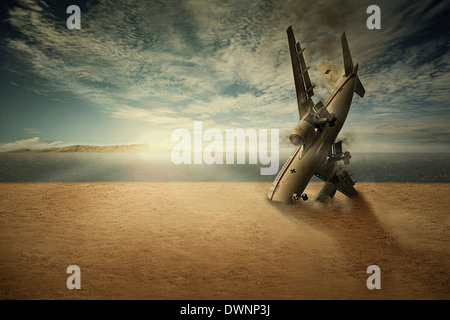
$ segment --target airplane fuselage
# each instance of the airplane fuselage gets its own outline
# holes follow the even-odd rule
[[[348,114],[353,97],[357,78],[355,74],[351,74],[349,77],[343,76],[336,87],[339,88],[330,95],[325,105],[328,111],[335,114],[336,118],[335,125],[333,126],[326,125],[321,132],[313,127],[308,134],[304,145],[295,148],[295,149],[279,173],[274,182],[268,195],[268,198],[273,201],[285,203],[291,202],[294,194],[302,194],[313,175],[319,168],[328,166],[328,158],[331,148],[344,124]]]

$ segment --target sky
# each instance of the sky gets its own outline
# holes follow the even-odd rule
[[[450,44],[449,29],[450,3],[445,1],[363,1],[297,0],[269,1],[265,0],[237,1],[212,0],[160,1],[129,0],[119,1],[80,1],[10,0],[2,2],[0,20],[0,151],[22,148],[34,149],[78,144],[103,145],[146,143],[155,148],[172,148],[175,144],[171,139],[172,132],[179,128],[193,129],[194,121],[203,121],[203,129],[280,129],[280,149],[292,149],[287,136],[298,121],[295,91],[285,29],[292,23],[296,39],[306,48],[304,54],[312,81],[316,85],[314,102],[326,101],[331,91],[316,69],[322,60],[343,66],[340,36],[345,30],[354,62],[359,62],[359,76],[366,90],[364,99],[355,95],[349,115],[340,136],[344,141],[344,148],[354,152],[450,152]],[[374,4],[381,8],[381,29],[370,30],[366,27],[367,7]],[[81,29],[67,29],[68,5],[78,5],[81,10]]]

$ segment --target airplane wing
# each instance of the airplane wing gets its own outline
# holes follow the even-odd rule
[[[336,166],[336,171],[334,176],[332,179],[328,180],[336,185],[338,190],[345,195],[349,197],[356,196],[357,192],[354,187],[355,181],[353,181],[351,177],[348,173],[344,166],[341,164]],[[326,182],[328,182],[327,181],[320,172],[315,173],[315,175],[319,178]]]
[[[312,85],[308,72],[309,67],[307,67],[304,59],[303,52],[305,48],[301,48],[300,43],[296,42],[293,31],[292,26],[289,26],[286,31],[287,33],[289,46],[292,65],[296,92],[299,115],[300,120],[305,114],[309,114],[310,109],[314,104],[311,99],[314,94],[313,90],[315,86]]]

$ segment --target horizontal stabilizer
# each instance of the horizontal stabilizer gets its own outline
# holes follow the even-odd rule
[[[364,97],[365,91],[365,90],[359,78],[360,77],[356,77],[355,91],[361,98]]]

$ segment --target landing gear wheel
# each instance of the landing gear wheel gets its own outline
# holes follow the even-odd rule
[[[308,199],[308,198],[307,194],[302,194],[301,197],[303,201],[307,201]]]

